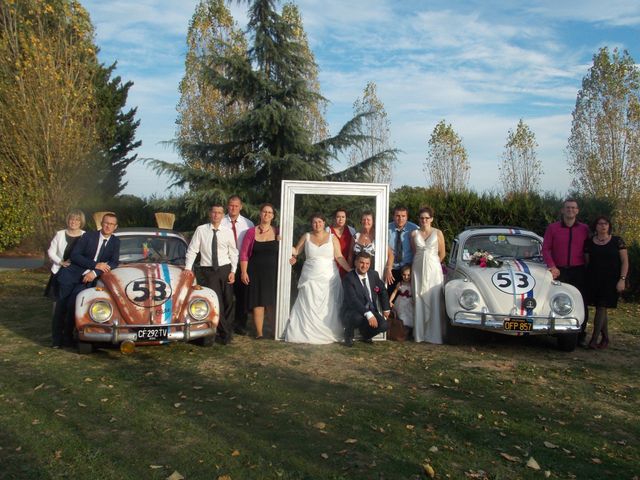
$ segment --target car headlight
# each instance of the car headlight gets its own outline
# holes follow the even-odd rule
[[[89,311],[90,318],[95,322],[100,323],[105,323],[111,318],[113,311],[111,304],[109,302],[100,300],[95,302],[90,306]]]
[[[564,293],[560,293],[552,298],[551,303],[551,307],[553,311],[559,315],[564,316],[568,315],[572,312],[573,308],[573,302],[570,296]]]
[[[466,310],[471,310],[477,307],[480,299],[478,293],[474,290],[469,289],[465,289],[462,293],[459,300],[459,304]]]
[[[189,305],[189,312],[192,317],[197,320],[201,320],[207,317],[209,313],[209,305],[205,300],[201,299],[194,299]]]

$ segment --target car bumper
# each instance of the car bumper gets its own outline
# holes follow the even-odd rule
[[[512,335],[561,334],[581,332],[581,321],[576,317],[533,316],[527,317],[513,316],[488,312],[484,311],[479,312],[473,311],[457,311],[451,320],[451,324],[455,326],[466,327]],[[531,324],[530,330],[507,330],[505,327],[505,321],[525,321]]]
[[[121,324],[116,320],[111,324],[107,325],[97,324],[93,324],[78,331],[78,340],[86,342],[105,343],[119,344],[125,341],[130,341],[144,343],[188,342],[201,338],[216,335],[216,328],[198,328],[194,329],[193,327],[205,324],[211,325],[211,322],[207,320],[201,321],[189,321],[181,323],[174,323],[158,325],[149,325]],[[169,331],[166,338],[155,340],[144,339],[139,341],[137,333],[134,330],[138,328],[151,326],[156,327],[168,327]]]

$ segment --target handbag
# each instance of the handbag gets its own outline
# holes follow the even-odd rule
[[[388,322],[387,339],[400,342],[404,342],[407,338],[406,330],[402,321],[398,318],[393,310],[392,310],[387,320]]]

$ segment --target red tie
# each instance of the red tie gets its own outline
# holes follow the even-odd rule
[[[237,243],[237,237],[236,224],[237,220],[232,220],[232,230],[234,235],[234,239],[235,241],[236,247],[238,246]]]

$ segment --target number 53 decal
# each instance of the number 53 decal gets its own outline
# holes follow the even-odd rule
[[[131,302],[139,306],[149,308],[161,305],[171,298],[172,290],[170,284],[158,278],[140,278],[129,283],[126,287],[126,295]]]
[[[511,294],[523,294],[527,293],[535,287],[535,280],[533,276],[524,272],[513,272],[513,276],[509,271],[498,271],[492,277],[492,282],[495,287],[504,293]]]

